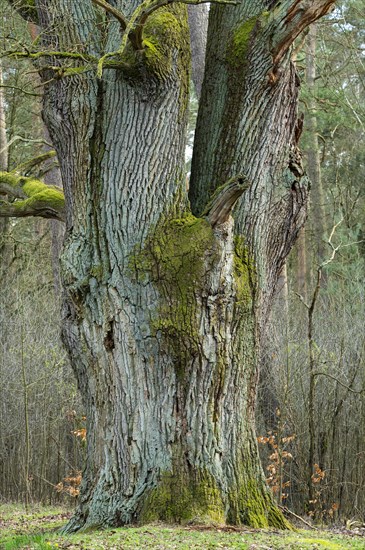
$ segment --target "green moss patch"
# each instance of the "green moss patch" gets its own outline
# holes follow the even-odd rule
[[[0,548],[6,550],[17,548],[31,548],[35,550],[71,548],[80,548],[87,550],[124,548],[122,550],[149,549],[201,550],[216,549],[225,549],[248,550],[252,548],[271,548],[277,550],[364,550],[364,538],[360,536],[345,536],[322,530],[317,532],[301,530],[297,532],[269,530],[258,530],[226,527],[221,525],[207,527],[203,525],[177,526],[160,524],[151,524],[140,527],[115,528],[70,535],[62,535],[56,531],[52,532],[52,528],[60,528],[60,517],[65,514],[63,509],[38,508],[35,512],[26,513],[21,505],[0,505]],[[9,532],[9,522],[16,523],[16,531]],[[48,531],[42,533],[44,526]],[[62,522],[66,522],[66,516]]]
[[[49,186],[39,180],[30,178],[20,178],[19,182],[24,192],[29,198],[24,200],[17,201],[13,204],[17,209],[24,210],[28,208],[37,208],[48,207],[60,213],[64,210],[65,202],[63,191],[59,188],[55,186]]]
[[[232,65],[238,67],[245,63],[251,36],[256,26],[258,18],[257,16],[249,19],[240,24],[234,31],[231,44],[230,43],[228,58],[231,64]]]
[[[0,182],[3,182],[22,191],[27,198],[13,203],[15,207],[24,208],[24,206],[32,206],[36,204],[48,206],[57,210],[63,210],[65,203],[64,194],[62,189],[56,186],[48,185],[41,181],[35,178],[18,176],[13,173],[7,172],[0,172]]]
[[[256,279],[254,262],[246,245],[244,237],[240,236],[235,236],[234,272],[237,291],[237,301],[239,306],[245,309],[250,308],[252,304],[252,298]]]
[[[142,249],[137,250],[130,260],[130,266],[139,280],[143,281],[147,279],[151,280],[159,290],[160,300],[157,313],[151,320],[151,325],[153,333],[161,332],[168,340],[177,358],[178,369],[183,363],[182,356],[186,350],[190,353],[198,348],[199,338],[196,306],[198,297],[204,287],[207,268],[206,261],[211,262],[214,255],[214,236],[210,224],[205,220],[188,213],[184,217],[170,220],[160,224],[150,236]]]
[[[145,76],[145,70],[148,69],[149,77],[153,76],[160,82],[164,82],[169,79],[177,80],[179,87],[179,103],[181,115],[185,113],[188,103],[190,79],[190,48],[186,6],[176,4],[168,7],[162,7],[151,14],[144,25],[142,37],[143,50],[136,52],[129,43],[124,50],[121,59],[125,65],[123,69],[125,75],[133,81]]]
[[[189,32],[186,6],[180,5],[175,5],[168,8],[161,8],[152,14],[148,19],[145,26],[143,34],[143,43],[145,47],[145,55],[148,67],[163,80],[170,75],[173,68],[174,59],[177,53],[175,75],[179,82],[179,97],[180,113],[184,114],[188,104],[190,80],[190,53]]]
[[[16,187],[19,179],[19,176],[18,176],[13,173],[9,172],[0,172],[0,182],[2,182],[6,184],[11,186]]]
[[[148,18],[143,31],[143,44],[145,48],[145,53],[147,64],[155,73],[160,75],[161,78],[165,78],[171,71],[172,65],[173,47],[177,48],[181,39],[181,24],[172,12],[164,8],[155,12]]]
[[[245,479],[245,473],[243,473],[242,478],[236,491],[232,490],[229,495],[230,505],[230,515],[228,519],[229,523],[241,525],[249,525],[257,529],[272,527],[280,529],[291,529],[291,525],[284,517],[274,503],[272,496],[265,490],[264,486],[260,484],[254,479]]]
[[[167,472],[162,475],[158,486],[149,493],[146,499],[141,516],[141,523],[156,521],[165,521],[171,523],[186,523],[192,521],[199,523],[224,523],[224,506],[219,489],[216,485],[214,478],[209,473],[200,471],[190,472],[188,476],[184,469],[179,469],[173,474]]]
[[[339,550],[343,550],[343,542],[338,542],[317,538],[308,538],[302,539],[297,541],[297,544],[303,549],[312,549]]]
[[[265,26],[269,20],[270,12],[264,10],[263,12],[240,23],[233,32],[233,36],[231,42],[228,47],[228,60],[231,66],[234,67],[239,68],[245,65],[250,44],[254,37],[257,31]]]

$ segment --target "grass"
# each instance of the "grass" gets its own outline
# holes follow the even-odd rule
[[[228,549],[245,550],[365,550],[365,537],[353,537],[336,534],[329,531],[316,531],[300,530],[294,533],[267,529],[257,530],[247,528],[239,529],[224,527],[219,528],[170,526],[156,524],[140,527],[117,528],[65,536],[59,534],[59,528],[66,523],[70,513],[61,508],[37,508],[27,513],[20,506],[2,505],[0,509],[0,550],[12,550],[20,548],[30,550],[54,550],[58,549],[77,550],[81,549],[90,550],[144,550],[148,549],[163,550],[177,549],[182,550],[224,550]]]

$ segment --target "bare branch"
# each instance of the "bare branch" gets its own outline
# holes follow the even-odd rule
[[[121,26],[122,30],[125,30],[127,26],[127,20],[122,12],[109,4],[106,0],[92,0],[93,3],[103,8],[109,13],[115,17],[119,22]]]
[[[0,154],[7,149],[14,143],[18,141],[24,142],[27,143],[38,143],[46,145],[52,148],[52,145],[42,139],[31,139],[25,138],[19,135],[16,135],[0,150]]]
[[[313,526],[308,522],[300,516],[296,514],[290,510],[286,507],[281,505],[278,505],[278,506],[283,512],[288,514],[294,517],[302,522],[306,525],[311,529],[313,530],[317,530],[317,528]]]
[[[222,186],[218,188],[203,214],[208,220],[212,227],[222,224],[228,220],[235,205],[240,196],[251,186],[244,175],[237,175],[229,180]]]
[[[343,218],[341,218],[340,221],[333,226],[329,237],[327,243],[331,248],[332,249],[332,253],[330,257],[326,260],[322,262],[317,271],[322,271],[322,269],[334,260],[336,254],[341,247],[341,245],[334,247],[332,240],[336,230],[341,224],[343,222]]]
[[[38,17],[37,16],[37,10],[32,1],[28,0],[8,0],[8,3],[26,20],[37,24]]]
[[[364,393],[365,390],[364,389],[360,390],[355,390],[348,386],[342,382],[336,377],[328,373],[322,372],[317,372],[313,374],[314,378],[316,376],[324,376],[332,379],[338,383],[340,385],[346,389],[350,392],[357,394],[361,394]]]
[[[310,307],[304,299],[302,295],[300,293],[294,292],[294,293],[300,300],[306,308],[308,311]]]
[[[335,0],[315,0],[311,1],[305,0],[295,0],[286,8],[288,2],[283,3],[282,7],[286,10],[279,27],[277,31],[277,40],[274,46],[273,52],[273,58],[274,66],[278,64],[294,41],[309,25],[331,11],[335,4]]]
[[[43,96],[43,94],[39,94],[34,92],[30,92],[20,87],[12,85],[6,85],[2,84],[1,83],[0,88],[6,88],[18,91],[21,93],[23,93],[30,96],[41,97]]]

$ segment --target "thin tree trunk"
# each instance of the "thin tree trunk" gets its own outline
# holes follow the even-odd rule
[[[2,64],[0,60],[0,171],[7,171],[8,167],[8,151],[7,144],[6,125],[5,102],[4,92],[2,87],[3,83],[3,77]]]
[[[305,300],[307,299],[308,291],[308,283],[307,285],[308,277],[307,250],[306,233],[304,226],[300,231],[298,236],[298,240],[296,245],[297,257],[296,282],[297,287],[297,291],[303,298]]]
[[[6,130],[6,122],[5,101],[4,92],[2,87],[3,81],[3,73],[1,59],[0,60],[0,171],[8,171],[8,144]],[[4,235],[9,222],[7,218],[0,218],[0,253],[2,257],[2,255],[5,244],[4,239]]]
[[[32,499],[30,470],[31,452],[30,431],[29,418],[29,391],[27,379],[25,356],[24,347],[25,341],[24,326],[22,322],[20,335],[21,341],[21,373],[22,379],[23,401],[24,437],[24,450],[25,454],[24,459],[24,474],[25,496],[25,507],[27,512]]]
[[[307,130],[308,148],[306,152],[307,162],[307,171],[312,185],[311,190],[312,194],[311,209],[311,220],[314,230],[316,258],[314,262],[318,264],[323,261],[325,250],[324,240],[325,226],[325,203],[321,172],[317,124],[316,75],[316,53],[317,31],[317,25],[314,24],[310,26],[307,38],[306,62],[306,81],[309,93],[309,98],[308,102],[309,114],[307,118]]]

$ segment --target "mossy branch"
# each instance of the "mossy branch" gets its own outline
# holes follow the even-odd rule
[[[0,217],[23,217],[32,216],[56,219],[60,221],[65,221],[65,201],[62,189],[56,186],[47,185],[36,178],[20,176],[12,172],[0,172],[0,194],[10,196],[10,201],[6,200],[0,201]]]
[[[20,164],[10,172],[15,173],[21,173],[25,174],[32,170],[35,167],[52,158],[56,156],[55,150],[50,150],[42,154],[32,158]]]
[[[11,50],[3,52],[2,56],[20,58],[27,58],[36,60],[45,57],[50,57],[68,59],[75,59],[93,63],[95,64],[98,60],[98,58],[89,54],[77,52],[68,52],[51,50],[45,51],[39,51],[35,52],[24,50],[26,51]]]
[[[237,175],[229,180],[217,189],[208,205],[203,213],[213,228],[214,227],[223,224],[228,220],[235,205],[240,196],[252,185],[249,183],[244,175]]]
[[[192,5],[196,5],[206,3],[212,3],[233,5],[237,5],[239,2],[235,0],[145,0],[135,11],[132,17],[135,15],[133,25],[129,32],[129,37],[135,48],[139,50],[143,48],[143,41],[142,39],[143,27],[146,22],[148,17],[155,11],[160,8],[176,2]]]

